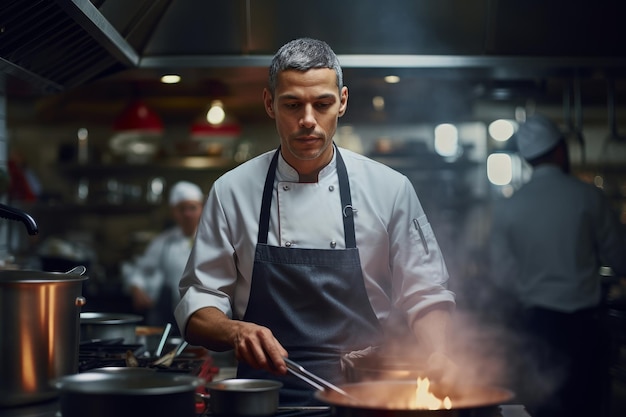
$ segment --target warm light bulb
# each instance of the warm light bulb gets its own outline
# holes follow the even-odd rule
[[[175,84],[180,82],[181,81],[181,77],[179,75],[175,74],[166,74],[161,77],[161,82],[167,84]]]
[[[223,122],[225,118],[225,112],[222,105],[221,101],[214,101],[212,105],[207,114],[206,118],[209,123],[215,125],[219,124]]]

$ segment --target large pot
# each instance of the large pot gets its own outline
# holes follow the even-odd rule
[[[165,373],[127,368],[126,371],[119,369],[111,371],[91,371],[59,378],[51,383],[60,391],[60,409],[62,417],[135,417],[139,414],[154,417],[196,417],[196,389],[206,382],[202,378],[194,376],[174,373]]]
[[[124,343],[131,344],[137,342],[136,330],[137,324],[143,320],[142,316],[131,314],[112,313],[102,312],[84,312],[80,314],[81,341],[98,340],[123,339]]]
[[[319,400],[331,406],[333,416],[340,417],[491,417],[497,417],[501,415],[499,405],[509,402],[514,396],[512,392],[503,388],[486,386],[469,386],[462,389],[455,396],[451,397],[452,406],[449,410],[443,408],[434,410],[418,409],[412,403],[417,385],[415,381],[401,380],[394,381],[372,381],[339,385],[341,389],[348,393],[349,397],[330,390],[317,391],[314,396]]]
[[[0,406],[13,406],[37,402],[54,398],[58,394],[49,384],[50,380],[64,375],[77,373],[78,367],[79,331],[79,320],[80,308],[86,303],[82,295],[82,286],[87,277],[80,274],[21,270],[1,270],[0,275],[0,343],[3,351],[0,355]]]

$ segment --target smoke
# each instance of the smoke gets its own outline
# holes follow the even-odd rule
[[[556,363],[549,367],[539,366],[538,355],[542,354],[544,342],[526,337],[513,325],[503,322],[489,321],[474,313],[467,311],[457,311],[453,318],[450,331],[450,356],[459,368],[459,383],[461,384],[504,387],[512,391],[515,396],[515,402],[530,405],[543,400],[551,395],[562,380],[563,376],[560,366]]]

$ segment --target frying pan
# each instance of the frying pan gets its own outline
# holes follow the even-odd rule
[[[331,406],[333,410],[333,416],[340,417],[465,417],[494,417],[500,415],[499,405],[510,401],[514,396],[512,392],[503,388],[487,386],[469,386],[460,388],[458,394],[451,398],[453,408],[432,410],[418,409],[409,404],[416,390],[416,382],[407,380],[380,380],[339,385],[340,389],[348,393],[349,397],[331,390],[317,391],[314,396],[319,400]]]

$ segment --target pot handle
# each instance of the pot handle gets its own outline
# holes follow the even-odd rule
[[[66,274],[80,275],[81,277],[86,271],[86,267],[82,265],[79,265],[66,272]]]
[[[79,296],[78,296],[75,301],[75,306],[79,307],[83,307],[87,302],[85,297]]]

